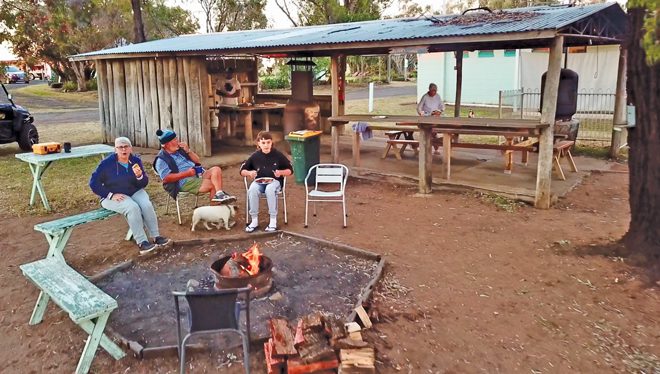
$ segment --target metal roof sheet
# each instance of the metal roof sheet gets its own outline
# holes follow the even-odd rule
[[[579,6],[541,6],[503,10],[503,12],[532,12],[537,16],[520,20],[506,20],[490,23],[473,23],[465,25],[435,25],[434,20],[446,21],[460,15],[450,15],[421,18],[389,19],[349,23],[301,27],[285,29],[269,29],[186,35],[86,53],[72,56],[76,59],[105,55],[142,54],[217,51],[229,52],[233,51],[258,48],[286,47],[392,41],[512,33],[548,30],[557,30],[608,8],[615,7],[623,14],[618,3],[602,3]]]

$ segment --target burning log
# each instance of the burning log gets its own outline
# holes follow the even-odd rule
[[[295,355],[298,353],[294,345],[294,337],[287,320],[283,319],[275,318],[270,320],[270,327],[273,343],[274,351],[273,349],[274,354],[280,356],[291,355]]]
[[[220,275],[227,277],[244,277],[257,274],[259,272],[262,255],[256,242],[245,253],[240,253],[234,252],[229,260],[225,264],[220,271]]]

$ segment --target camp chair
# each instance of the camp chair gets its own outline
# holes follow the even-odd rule
[[[241,288],[193,292],[172,292],[174,297],[177,321],[177,345],[180,362],[180,374],[185,373],[185,347],[190,337],[201,335],[234,332],[239,334],[242,339],[243,357],[245,372],[250,374],[249,361],[250,321],[249,305],[251,287]],[[182,337],[183,332],[181,324],[182,312],[180,301],[184,297],[188,305],[187,317],[188,325],[188,333]],[[241,310],[245,310],[245,330],[241,329],[240,316]]]
[[[283,205],[284,223],[288,224],[287,208],[286,203],[286,183],[287,179],[286,175],[283,179],[283,183],[280,189],[277,194],[278,198],[283,201]],[[246,224],[250,223],[249,210],[249,201],[248,192],[251,182],[248,182],[248,178],[244,176],[244,182],[246,194]],[[265,193],[260,193],[259,197],[264,200],[266,199]]]
[[[341,164],[318,164],[311,167],[308,172],[304,183],[306,191],[305,216],[305,220],[304,227],[308,227],[308,208],[309,202],[314,202],[314,211],[313,215],[316,216],[316,202],[333,202],[342,203],[343,213],[343,227],[347,228],[347,218],[346,207],[345,188],[349,172],[348,168]],[[334,190],[319,189],[320,184],[322,188],[324,185],[333,185],[338,189]],[[308,181],[311,177],[314,188],[310,190]]]
[[[194,209],[198,206],[199,193],[194,193],[179,191],[177,194],[176,198],[174,198],[166,191],[167,195],[166,208],[166,214],[170,214],[169,213],[170,200],[174,200],[177,212],[178,222],[180,226],[182,223],[181,215],[180,210],[181,212],[179,201],[182,198],[188,196],[195,196],[195,202]],[[155,174],[160,180],[160,176],[156,168],[154,163],[152,167]],[[161,182],[162,184],[162,179]]]

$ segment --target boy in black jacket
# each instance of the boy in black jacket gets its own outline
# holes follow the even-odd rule
[[[269,232],[277,230],[277,192],[280,191],[285,177],[293,174],[293,168],[288,158],[273,147],[272,135],[268,132],[262,131],[257,136],[257,142],[258,150],[252,154],[242,166],[240,172],[241,176],[254,179],[248,190],[248,211],[252,220],[246,227],[245,231],[249,233],[253,232],[258,228],[259,194],[262,193],[266,195],[270,219],[269,223],[265,230]]]

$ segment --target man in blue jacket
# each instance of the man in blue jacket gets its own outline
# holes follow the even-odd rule
[[[125,137],[120,137],[115,140],[115,153],[103,159],[92,174],[89,184],[93,192],[101,197],[101,205],[105,208],[119,213],[125,216],[129,226],[140,249],[140,254],[145,254],[151,252],[159,246],[170,244],[170,239],[160,236],[157,218],[155,211],[148,195],[144,189],[148,183],[148,177],[140,158],[132,154],[132,146],[130,140]],[[150,242],[144,226],[154,241]]]

